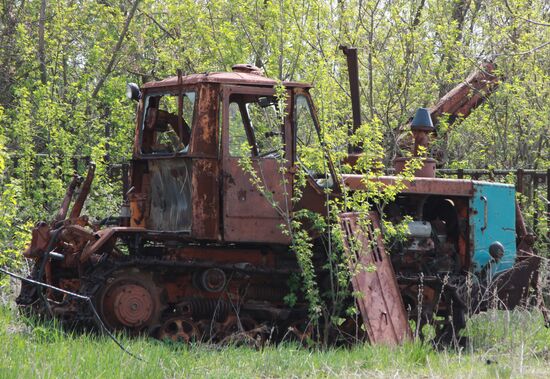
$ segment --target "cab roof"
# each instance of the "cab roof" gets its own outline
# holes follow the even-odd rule
[[[202,83],[215,83],[226,84],[273,87],[273,86],[277,85],[277,81],[255,73],[233,72],[213,72],[211,73],[193,74],[181,77],[181,80],[178,84],[178,76],[173,76],[160,81],[154,81],[146,83],[141,87],[144,89],[148,89],[170,87],[180,85],[192,85]],[[308,83],[286,81],[282,83],[286,87],[312,88],[312,85]]]

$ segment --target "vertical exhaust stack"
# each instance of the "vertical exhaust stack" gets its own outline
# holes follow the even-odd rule
[[[348,130],[348,136],[352,136],[361,125],[361,112],[360,101],[359,78],[357,48],[354,47],[340,46],[340,48],[346,56],[347,60],[348,71],[350,87],[350,91],[352,106],[352,116],[353,121],[352,125]],[[361,146],[354,146],[350,143],[348,146],[348,154],[352,155],[348,159],[353,165],[358,157],[354,156],[362,152]]]

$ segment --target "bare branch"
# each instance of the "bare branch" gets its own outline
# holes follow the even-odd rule
[[[149,19],[162,31],[169,37],[174,40],[177,40],[177,38],[171,33],[153,17],[153,16],[146,12],[141,9],[138,9],[139,11]]]
[[[504,0],[504,2],[508,10],[512,16],[512,17],[517,18],[536,25],[548,27],[550,26],[550,24],[532,20],[530,19],[518,16],[513,12],[508,2],[508,0]]]
[[[494,54],[494,57],[499,56],[520,56],[529,54],[542,49],[550,44],[550,41],[548,41],[544,43],[529,50],[523,52],[513,53],[502,53]]]
[[[119,52],[122,46],[122,44],[127,34],[130,25],[139,4],[140,0],[135,0],[135,1],[125,21],[124,25],[114,49],[110,60],[107,66],[103,75],[99,80],[94,89],[92,94],[92,98],[96,98],[105,81],[111,73],[115,64]]]

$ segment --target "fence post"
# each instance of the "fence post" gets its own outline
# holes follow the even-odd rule
[[[121,165],[122,188],[122,194],[123,202],[126,204],[128,200],[129,182],[129,164],[125,163]]]
[[[459,179],[463,179],[464,175],[464,170],[461,168],[457,170],[457,178]]]
[[[523,169],[517,169],[516,172],[516,192],[517,192],[523,195],[523,189],[524,191],[523,184],[524,173]],[[522,200],[520,196],[520,206],[521,204],[521,200]]]

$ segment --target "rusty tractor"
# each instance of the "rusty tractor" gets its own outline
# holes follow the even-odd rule
[[[92,298],[101,320],[110,329],[180,341],[203,340],[219,342],[242,338],[255,342],[268,338],[279,339],[291,333],[302,339],[312,336],[306,299],[300,292],[291,307],[285,299],[289,292],[288,278],[301,272],[291,247],[291,237],[281,231],[282,217],[273,204],[284,204],[295,183],[298,170],[303,170],[301,155],[307,148],[323,151],[318,120],[308,84],[284,81],[284,112],[280,113],[280,98],[276,96],[277,81],[265,77],[259,69],[250,65],[235,65],[232,72],[181,75],[142,85],[128,85],[128,97],[138,101],[133,153],[121,216],[109,225],[93,224],[81,213],[95,174],[92,165],[84,181],[75,175],[54,221],[38,223],[24,256],[34,261],[31,279],[53,286],[45,289],[25,282],[16,301],[23,312],[43,316],[53,316],[71,325],[94,325],[94,315],[83,302],[54,289],[58,288]],[[364,294],[356,300],[369,342],[395,344],[411,338],[408,320],[437,323],[437,334],[442,339],[454,334],[464,326],[464,316],[471,300],[479,310],[488,305],[482,294],[494,288],[501,302],[514,307],[524,298],[539,264],[532,252],[533,237],[527,232],[511,186],[474,181],[435,178],[435,160],[424,158],[424,166],[382,215],[373,212],[367,214],[371,221],[365,228],[357,212],[340,214],[345,249],[363,263],[377,268],[353,275],[351,287]],[[327,153],[325,173],[308,170],[301,198],[289,212],[305,209],[325,215],[327,197],[340,197],[344,187],[355,192],[364,189],[362,174],[337,175]],[[407,240],[386,248],[379,233],[374,232],[382,216],[395,224],[410,216]],[[356,50],[344,47],[349,63],[354,128],[360,124]],[[415,145],[425,145],[434,129],[430,115],[421,109],[411,124]],[[262,180],[262,192],[239,163],[245,153]],[[450,96],[455,108],[458,113],[464,104],[464,96]],[[371,179],[390,185],[397,179],[389,175]],[[482,97],[477,93],[468,100],[473,108]],[[350,162],[361,152],[350,149]],[[475,89],[496,83],[491,79]],[[404,157],[395,162],[401,168]]]

